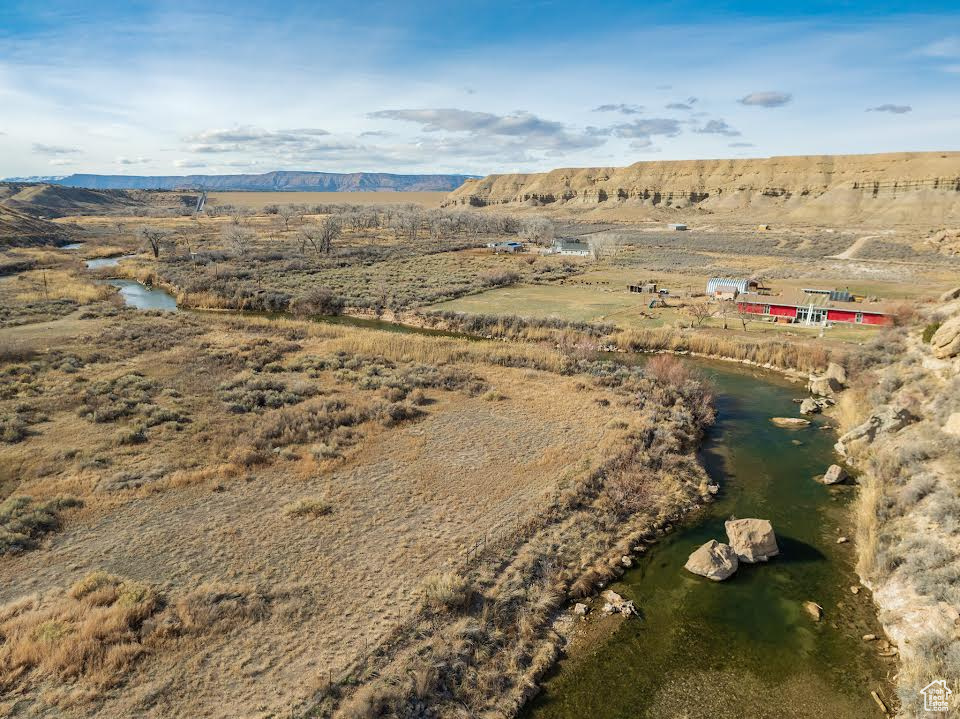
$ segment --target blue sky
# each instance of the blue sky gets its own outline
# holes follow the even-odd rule
[[[1,0],[0,5],[0,176],[87,172],[139,174],[258,172],[276,169],[477,173],[537,170],[563,166],[624,165],[640,160],[960,149],[960,12],[955,3],[912,3],[862,2],[773,3],[767,2],[503,2],[243,2],[74,2]]]

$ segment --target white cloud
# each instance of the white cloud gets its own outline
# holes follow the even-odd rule
[[[620,138],[648,138],[655,135],[673,137],[681,134],[681,122],[675,119],[667,118],[646,118],[627,123],[616,124],[608,128],[610,134]]]
[[[52,159],[48,161],[48,165],[53,166],[67,166],[76,165],[75,161],[69,159],[63,158],[56,159]]]
[[[184,159],[180,159],[173,162],[173,166],[179,168],[204,168],[208,166],[207,163],[201,161]]]
[[[129,158],[121,156],[115,159],[115,164],[127,166],[134,165],[147,164],[151,162],[150,158],[142,157]]]
[[[894,114],[904,114],[912,111],[912,107],[908,105],[899,105],[887,103],[875,107],[867,108],[866,112],[882,112]]]
[[[694,105],[698,102],[698,98],[694,97],[690,97],[683,101],[672,102],[666,105],[666,109],[684,111],[688,111],[692,110]]]
[[[39,143],[33,143],[32,148],[33,152],[37,154],[48,155],[54,156],[81,153],[81,150],[77,148],[55,145],[50,145]]]
[[[741,132],[732,127],[723,120],[710,120],[702,127],[695,129],[694,132],[702,134],[718,134],[726,136],[740,136]]]
[[[317,128],[305,128],[278,130],[269,130],[248,126],[229,129],[210,129],[185,137],[184,142],[191,143],[188,149],[192,152],[211,154],[216,153],[238,152],[251,150],[268,151],[281,151],[285,150],[304,151],[318,146],[318,138],[329,136],[329,131]]]
[[[532,149],[569,151],[595,147],[605,143],[590,132],[576,132],[560,122],[547,120],[525,111],[518,111],[505,115],[452,108],[436,108],[432,109],[413,109],[383,110],[369,113],[368,117],[374,119],[385,119],[410,122],[421,125],[424,132],[431,133],[445,132],[466,134],[478,138],[517,138]]]
[[[788,104],[792,99],[792,94],[778,91],[762,91],[751,93],[739,99],[738,102],[743,105],[770,108],[779,107]]]
[[[591,111],[596,112],[617,112],[628,115],[639,114],[644,111],[644,107],[640,105],[619,103],[621,104],[606,104],[598,106]]]

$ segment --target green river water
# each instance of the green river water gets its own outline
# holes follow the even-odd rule
[[[893,696],[885,680],[893,665],[884,665],[860,636],[880,632],[866,591],[853,595],[849,588],[856,584],[853,543],[837,545],[838,532],[853,535],[846,505],[852,497],[852,488],[827,488],[811,480],[833,461],[834,432],[821,430],[819,423],[801,431],[778,428],[769,421],[773,416],[796,416],[800,388],[773,377],[720,363],[696,362],[716,388],[718,417],[701,453],[710,475],[722,485],[718,501],[652,547],[613,589],[636,602],[641,618],[624,621],[612,636],[573,653],[559,664],[523,715],[535,719],[639,717],[843,718],[881,716],[869,690]],[[766,564],[744,565],[733,578],[719,584],[687,573],[682,567],[692,550],[710,539],[726,542],[723,522],[732,516],[768,518],[775,527],[781,554]],[[824,608],[824,618],[817,624],[801,609],[804,600],[816,601]]]

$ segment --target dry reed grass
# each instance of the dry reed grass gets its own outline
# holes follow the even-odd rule
[[[64,299],[86,304],[110,298],[115,292],[111,287],[98,285],[80,278],[67,270],[31,270],[19,274],[15,280],[16,300],[23,302]]]
[[[688,352],[706,356],[745,361],[761,365],[770,365],[779,369],[809,372],[825,369],[829,362],[839,359],[829,350],[816,344],[767,339],[751,340],[740,337],[726,337],[704,332],[683,332],[667,328],[657,329],[630,329],[614,334],[611,339],[616,346],[631,351],[655,351]]]
[[[12,603],[0,608],[0,684],[9,689],[19,683],[52,680],[82,679],[96,688],[103,689],[117,684],[146,650],[138,635],[138,630],[145,620],[160,608],[158,595],[148,586],[97,571],[73,585],[67,593],[47,599],[35,598]]]

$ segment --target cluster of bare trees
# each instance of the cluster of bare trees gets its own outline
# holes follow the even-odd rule
[[[258,237],[257,233],[253,230],[239,224],[231,224],[223,228],[222,237],[226,244],[232,247],[238,255],[243,255],[249,250],[253,243]]]
[[[414,242],[424,238],[436,241],[461,237],[476,239],[493,236],[518,235],[527,242],[543,245],[551,244],[555,236],[555,226],[546,218],[536,217],[519,220],[513,216],[459,210],[427,209],[415,204],[397,205],[369,205],[327,204],[310,206],[302,204],[276,204],[266,206],[262,213],[278,218],[282,223],[282,232],[295,232],[301,254],[311,248],[318,255],[331,253],[336,242],[346,229],[358,234],[391,231],[396,239]],[[251,249],[260,235],[249,220],[257,214],[252,208],[229,205],[208,204],[204,212],[207,217],[228,217],[230,222],[221,225],[220,234],[222,241],[239,255],[244,255]],[[173,231],[146,225],[136,231],[156,258],[176,241]],[[610,241],[604,241],[595,256],[606,256]]]
[[[745,332],[748,326],[755,318],[753,314],[742,309],[736,300],[721,300],[717,302],[712,302],[706,298],[698,298],[686,303],[684,310],[691,320],[691,326],[701,327],[709,318],[718,317],[723,321],[723,329],[728,329],[730,320],[739,321]]]
[[[300,246],[301,253],[305,253],[308,244],[316,254],[330,254],[334,241],[340,237],[343,227],[341,219],[335,216],[326,216],[318,223],[305,225],[299,230]]]
[[[587,243],[592,258],[596,261],[612,258],[619,254],[624,245],[624,240],[622,236],[618,234],[599,234],[588,238]]]
[[[548,219],[541,217],[531,217],[523,220],[520,224],[518,234],[520,238],[527,242],[542,245],[548,245],[552,243],[555,237],[555,229],[553,223]]]

